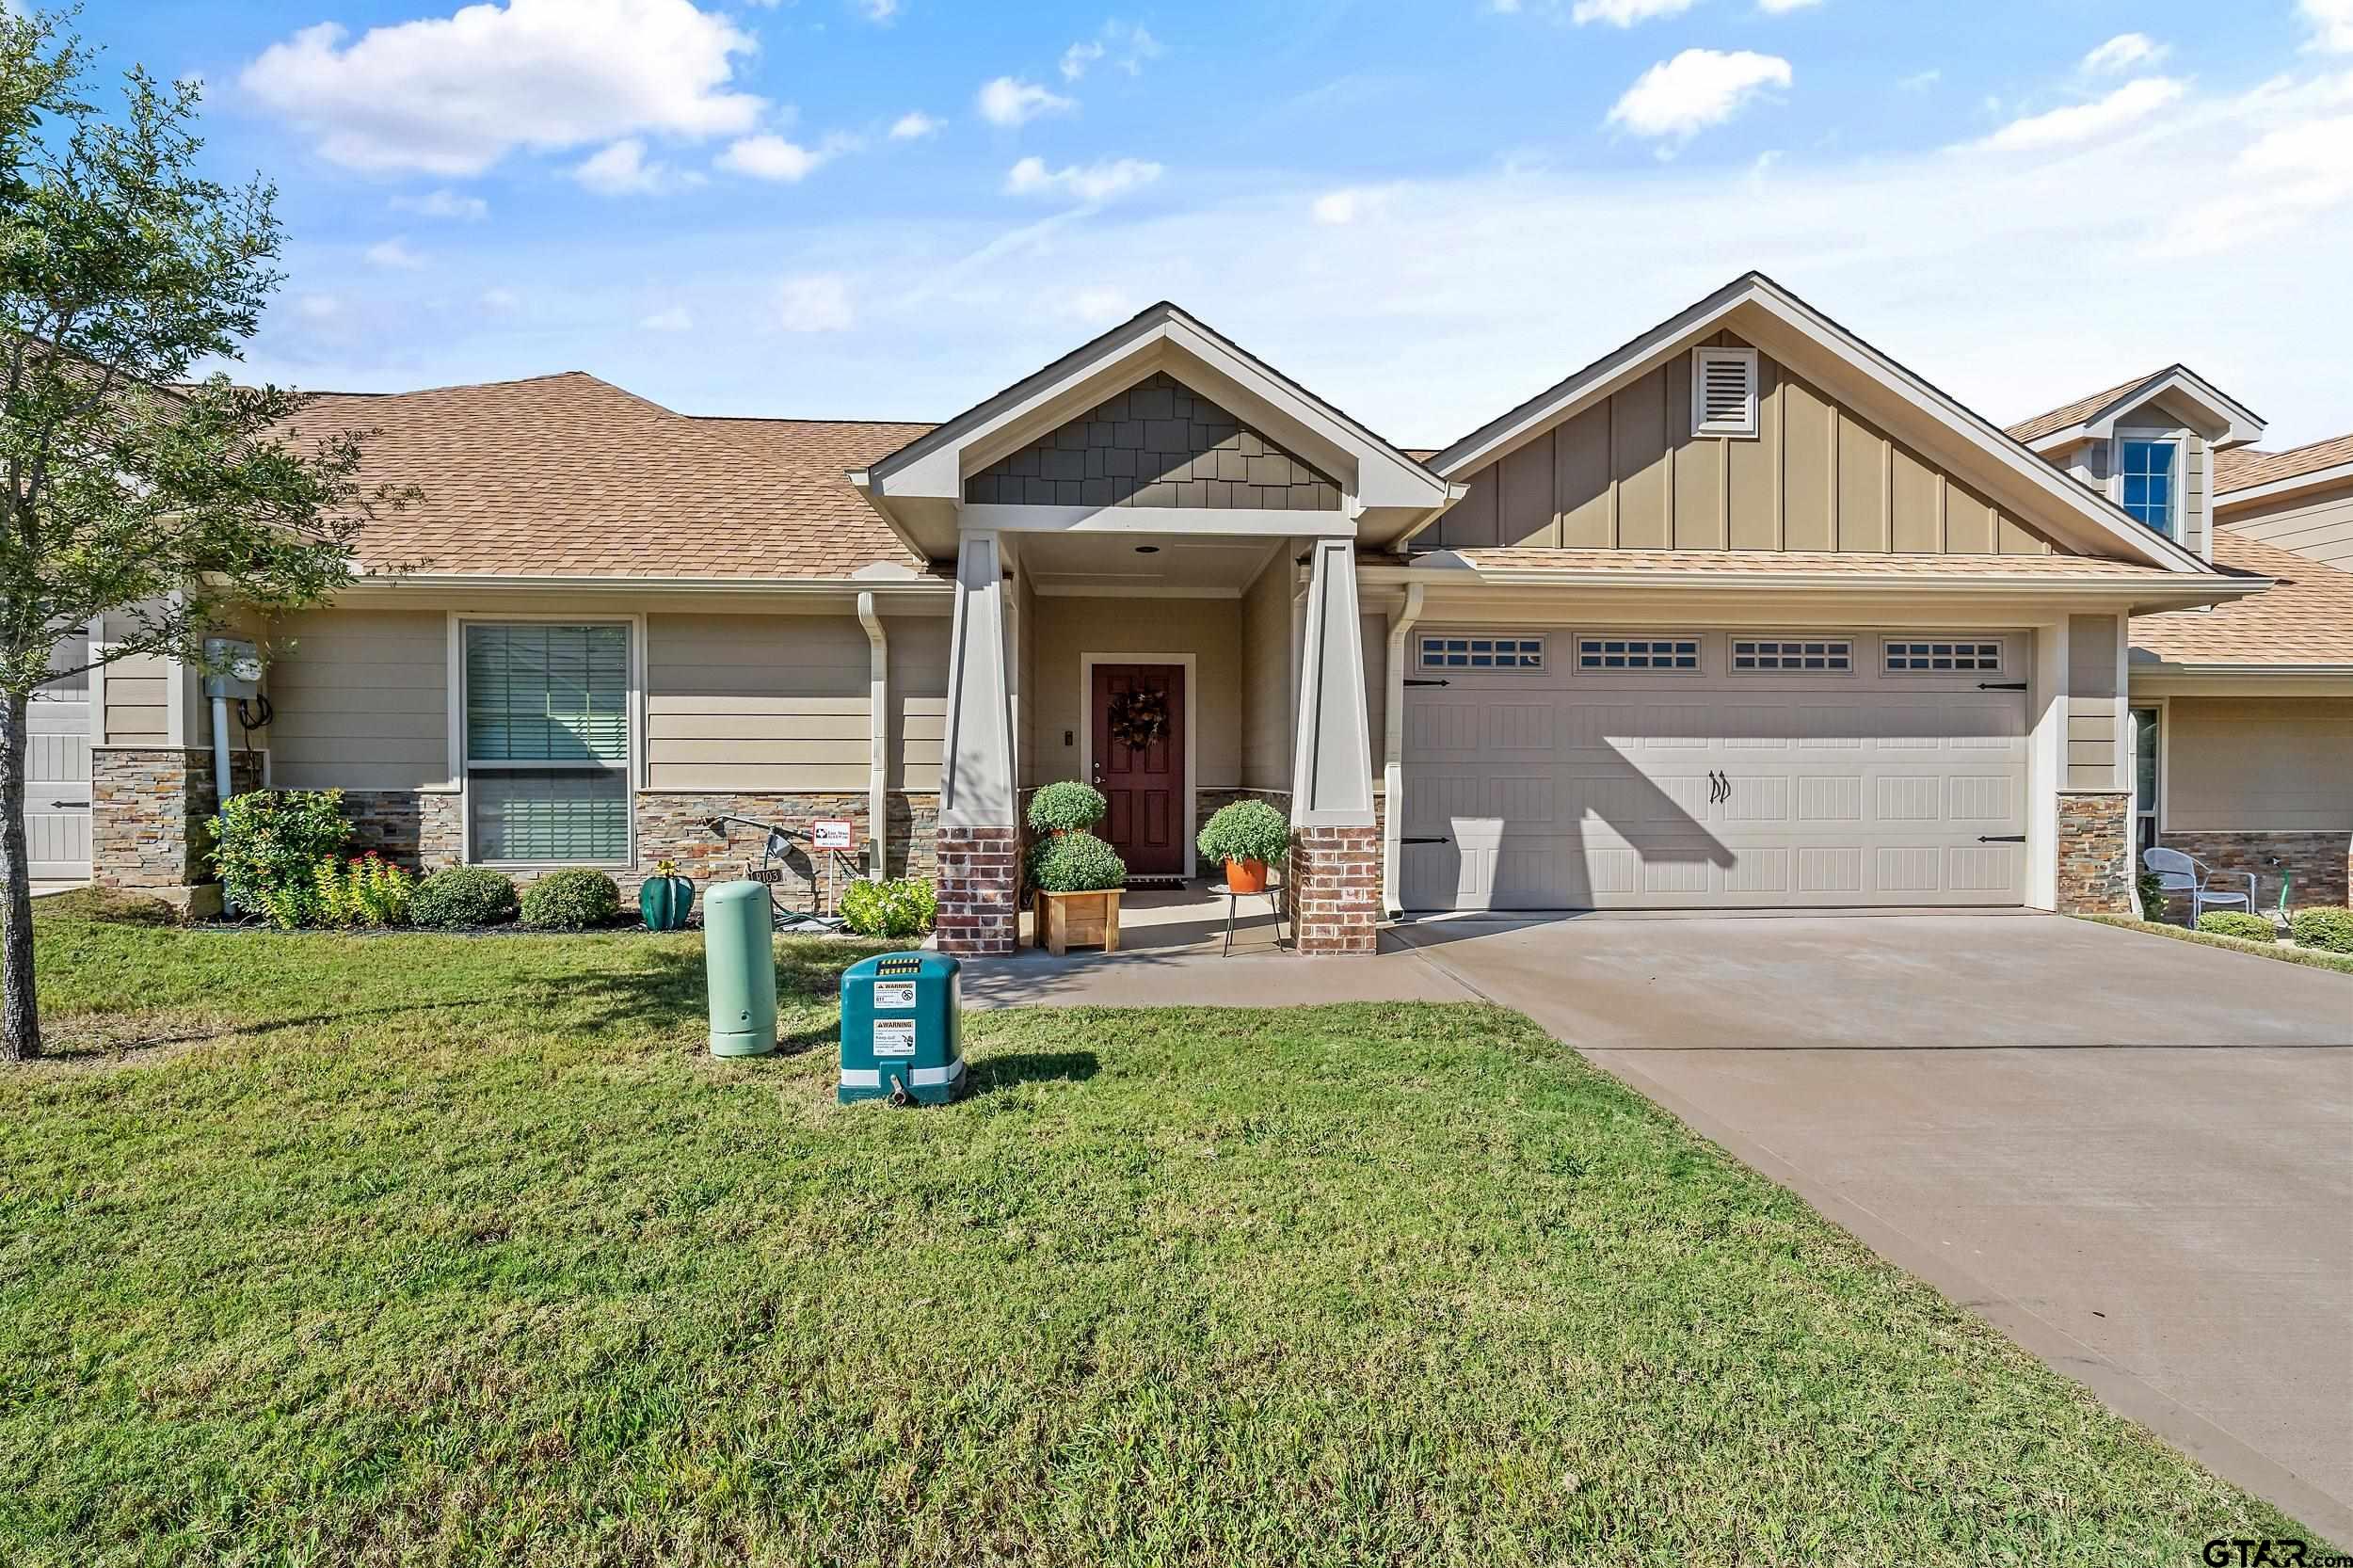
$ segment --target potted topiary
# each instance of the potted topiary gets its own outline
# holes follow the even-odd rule
[[[1258,893],[1266,890],[1268,864],[1287,856],[1291,833],[1286,815],[1269,803],[1256,798],[1230,803],[1214,813],[1197,835],[1196,847],[1205,859],[1224,862],[1226,885],[1236,893]]]
[[[1059,956],[1071,945],[1100,944],[1107,953],[1118,951],[1120,897],[1127,872],[1112,846],[1082,830],[1064,828],[1038,841],[1030,857],[1029,879],[1036,893],[1034,941]]]
[[[1108,812],[1108,803],[1102,793],[1088,784],[1073,780],[1052,783],[1038,790],[1031,800],[1027,819],[1032,833],[1042,838],[1068,833],[1091,831]]]
[[[671,932],[685,929],[694,899],[695,886],[690,879],[679,873],[676,860],[665,858],[657,861],[654,875],[646,879],[640,887],[640,907],[645,925],[649,931]]]

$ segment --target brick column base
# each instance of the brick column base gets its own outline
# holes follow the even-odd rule
[[[2057,809],[2057,908],[2060,913],[2137,915],[2132,829],[2133,797],[2127,793],[2059,793]]]
[[[1010,955],[1017,948],[1019,872],[1016,833],[1014,827],[940,827],[936,830],[937,898],[936,938],[939,952],[957,956]]]
[[[1305,955],[1375,952],[1375,928],[1380,916],[1380,828],[1369,826],[1303,826],[1294,837],[1288,872],[1289,894],[1298,952]]]

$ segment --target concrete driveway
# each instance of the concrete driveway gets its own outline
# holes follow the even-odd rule
[[[1526,925],[1454,920],[1402,927],[1396,936],[1480,994],[1524,1013],[1693,1127],[2181,1448],[2340,1543],[2353,1542],[2353,978],[2056,917],[2003,914],[1874,917],[1594,917]]]

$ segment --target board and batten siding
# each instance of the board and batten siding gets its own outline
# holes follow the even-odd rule
[[[2339,569],[2353,570],[2353,480],[2328,491],[2233,508],[2221,524],[2243,536],[2296,552]]]
[[[1470,493],[1413,542],[1416,549],[1470,549],[1504,546],[1893,553],[2050,553],[2051,545],[1970,488],[1771,360],[1759,354],[1759,435],[1754,439],[1703,438],[1692,435],[1689,354],[1684,354],[1465,479]],[[1711,346],[1746,346],[1726,333]]]
[[[275,715],[268,732],[272,784],[279,788],[400,791],[446,786],[453,780],[449,750],[448,619],[444,611],[331,610],[295,613],[278,619],[268,633],[278,649],[265,676]]]
[[[868,785],[871,642],[854,616],[652,615],[646,616],[645,786],[648,790],[763,792],[861,792]],[[889,649],[892,736],[888,779],[893,790],[936,791],[944,729],[947,620],[937,617],[888,617],[883,622]]]
[[[2166,708],[2165,826],[2168,830],[2245,832],[2353,832],[2353,698],[2180,697],[2169,698]]]
[[[2115,616],[2079,615],[2069,617],[2069,704],[2067,715],[2067,789],[2079,791],[2114,790],[2122,787],[2119,775],[2118,634]]]

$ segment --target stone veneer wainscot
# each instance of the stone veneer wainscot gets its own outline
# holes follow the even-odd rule
[[[2057,909],[2061,913],[2137,915],[2132,843],[2133,796],[2123,792],[2061,792],[2057,803]]]
[[[2353,901],[2353,842],[2345,832],[2237,832],[2166,830],[2158,840],[2166,847],[2181,850],[2216,870],[2254,872],[2258,880],[2258,908],[2276,909],[2281,876],[2291,878],[2290,908],[2345,907]]]

